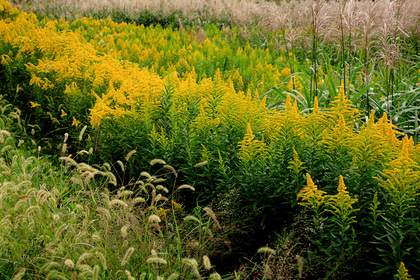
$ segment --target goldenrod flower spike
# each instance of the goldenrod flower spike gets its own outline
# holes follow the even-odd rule
[[[318,99],[316,95],[314,99],[313,112],[317,112],[321,111],[319,109]]]
[[[339,185],[337,189],[338,193],[348,193],[347,189],[344,183],[343,177],[341,174],[339,177]]]
[[[340,220],[342,225],[348,225],[356,222],[355,216],[351,216],[352,213],[360,209],[354,209],[352,205],[357,202],[357,199],[351,198],[344,183],[343,177],[344,176],[340,175],[339,180],[339,185],[337,189],[337,194],[335,195],[329,196],[328,200],[326,203],[327,211],[331,212],[335,216]]]
[[[400,280],[414,280],[408,272],[408,271],[405,266],[403,262],[401,262],[399,267],[397,271],[398,272],[394,277],[395,279]]]
[[[367,126],[370,126],[374,124],[375,122],[375,114],[374,109],[372,109],[368,119]]]
[[[306,174],[307,178],[307,186],[302,189],[297,195],[298,199],[302,199],[302,202],[299,202],[299,205],[312,208],[316,213],[324,203],[325,199],[325,194],[327,193],[323,191],[318,189],[316,185],[314,183],[309,173]]]

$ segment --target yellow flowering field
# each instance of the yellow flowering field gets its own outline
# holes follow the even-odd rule
[[[253,47],[248,43],[234,47],[226,38],[239,32],[235,28],[179,29],[140,26],[82,17],[74,21],[38,19],[36,15],[24,12],[0,0],[0,70],[8,101],[21,109],[34,134],[34,146],[51,151],[58,148],[62,159],[74,168],[74,173],[81,172],[86,184],[98,174],[109,178],[111,191],[118,191],[118,201],[108,205],[128,207],[120,191],[142,192],[137,179],[143,176],[152,181],[157,179],[142,170],[159,171],[152,160],[159,158],[166,172],[161,182],[174,176],[185,188],[196,191],[177,197],[166,206],[155,207],[153,203],[167,199],[157,195],[157,189],[175,194],[175,185],[152,185],[151,208],[142,209],[143,213],[156,208],[156,213],[147,217],[148,223],[156,225],[183,211],[204,211],[220,231],[223,227],[209,208],[198,208],[197,204],[217,204],[221,213],[225,200],[230,212],[226,224],[240,225],[249,219],[254,222],[251,235],[259,227],[268,232],[278,232],[281,228],[296,227],[303,241],[293,252],[296,263],[291,270],[299,274],[304,266],[317,277],[338,278],[353,274],[383,277],[405,272],[405,265],[415,276],[420,273],[416,263],[420,258],[419,222],[420,152],[416,137],[402,133],[386,113],[377,118],[374,111],[365,112],[355,106],[348,87],[351,77],[332,77],[334,66],[326,65],[316,68],[315,80],[308,80],[305,70],[310,64],[298,64],[293,53],[282,54],[273,50]],[[83,161],[110,162],[102,171],[86,168],[72,159],[79,149],[85,149],[76,155]],[[264,248],[263,266],[278,269],[272,248]],[[201,278],[197,262],[184,258],[181,262],[192,268],[191,277]],[[317,94],[312,88],[323,87],[330,82],[328,102],[319,103],[325,96]],[[151,263],[168,264],[167,260],[158,258],[155,251]],[[185,221],[196,222],[205,231],[200,219],[188,216]],[[277,93],[282,106],[269,105]],[[180,235],[176,222],[171,230]],[[130,255],[135,251],[129,247],[125,252]],[[120,160],[128,154],[125,165]],[[172,250],[181,255],[179,247]],[[178,172],[166,162],[178,167]],[[303,70],[292,74],[294,68]],[[131,273],[124,273],[130,279]]]

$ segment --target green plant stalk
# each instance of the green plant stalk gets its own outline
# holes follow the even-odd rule
[[[346,92],[347,94],[346,87],[346,74],[345,47],[344,29],[343,24],[343,12],[345,8],[346,4],[346,1],[344,1],[344,4],[340,12],[340,21],[341,39],[341,47],[342,63],[343,79],[343,83],[344,93],[347,97]]]
[[[172,202],[171,204],[171,210],[174,221],[175,227],[177,238],[177,256],[179,261],[181,261],[181,239],[178,225],[177,220],[175,214],[174,204]]]
[[[312,47],[312,57],[313,77],[313,81],[312,78],[312,74],[311,77],[311,86],[310,91],[312,100],[316,96],[317,86],[317,54],[316,54],[318,46],[317,45],[316,26],[316,19],[314,14],[313,13],[312,30],[313,34]],[[314,84],[314,89],[313,86],[313,82]]]

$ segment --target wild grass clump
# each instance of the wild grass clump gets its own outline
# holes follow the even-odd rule
[[[2,104],[2,125],[0,147],[1,152],[0,163],[2,171],[0,179],[0,206],[1,220],[0,245],[2,253],[0,275],[6,279],[16,278],[39,279],[59,278],[64,279],[100,279],[143,278],[158,275],[172,279],[196,279],[216,272],[210,264],[210,257],[215,254],[217,235],[222,230],[219,222],[211,209],[198,207],[188,217],[183,209],[183,205],[177,202],[178,192],[193,191],[192,187],[187,185],[177,186],[175,177],[170,186],[160,177],[144,171],[139,179],[123,188],[119,186],[118,191],[111,192],[106,188],[110,184],[117,185],[115,176],[110,170],[110,164],[95,167],[83,162],[77,162],[70,154],[60,158],[62,166],[55,166],[42,155],[42,147],[37,149],[38,154],[33,155],[16,147],[15,134],[7,131],[19,122],[19,114],[10,110],[9,106]],[[154,160],[152,164],[163,164],[162,160]],[[124,167],[124,163],[118,162],[119,167]]]

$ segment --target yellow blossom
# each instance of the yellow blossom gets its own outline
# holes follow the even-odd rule
[[[314,183],[309,173],[306,174],[307,180],[307,186],[306,186],[298,193],[297,198],[302,200],[303,201],[298,203],[299,205],[312,208],[314,211],[318,211],[320,208],[324,203],[326,196],[326,192],[318,189],[316,185]]]
[[[330,212],[341,219],[341,221],[348,224],[356,222],[353,216],[349,216],[354,212],[360,209],[353,209],[352,204],[356,203],[358,199],[351,198],[344,183],[343,177],[341,174],[339,177],[339,185],[337,189],[338,193],[329,197],[326,203],[327,209],[325,210]]]
[[[182,210],[183,206],[183,205],[172,200],[172,202],[174,209],[178,211]]]
[[[67,113],[63,110],[61,108],[61,117],[67,116]]]
[[[400,280],[414,280],[408,272],[408,271],[405,266],[403,262],[401,262],[399,267],[397,271],[398,272],[394,277],[395,279]]]
[[[157,212],[158,212],[159,217],[163,218],[166,217],[166,213],[170,210],[169,209],[165,209],[161,207],[160,207]]]
[[[34,102],[30,101],[31,108],[36,108],[34,107],[42,106],[38,103]]]
[[[288,76],[292,73],[291,72],[290,68],[287,67],[283,69],[280,74],[282,75],[280,76]]]
[[[73,116],[72,126],[76,126],[77,127],[82,123],[74,117]]]

